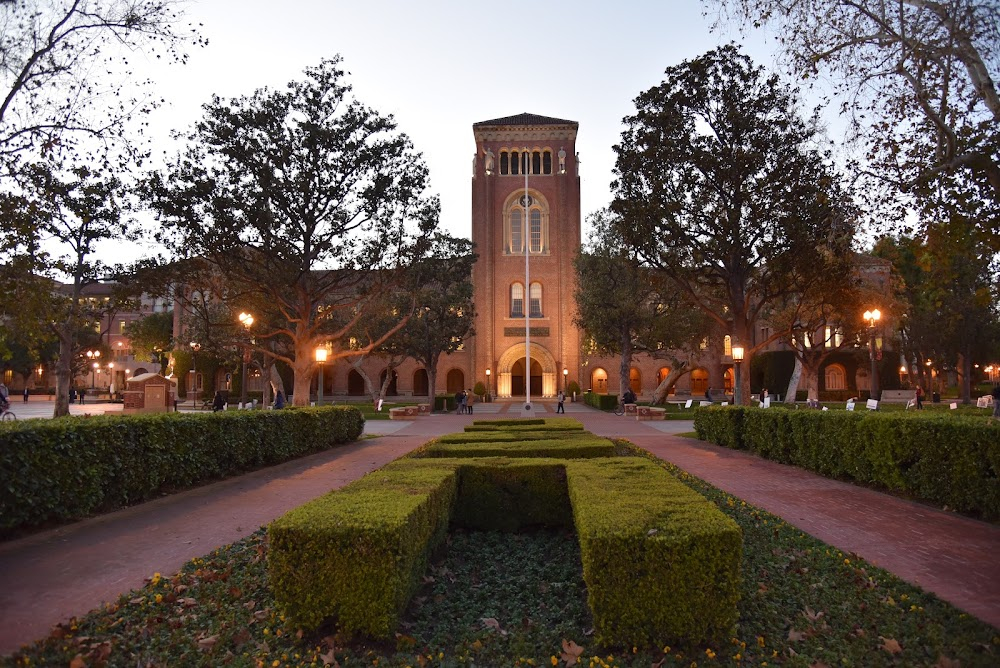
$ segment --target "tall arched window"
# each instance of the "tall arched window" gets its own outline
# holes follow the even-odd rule
[[[732,339],[730,335],[726,335],[724,338],[724,356],[732,356]]]
[[[522,284],[518,283],[513,283],[510,290],[511,298],[510,316],[515,318],[524,317],[524,288]]]
[[[510,227],[509,252],[513,254],[523,253],[523,236],[522,211],[516,208],[511,210],[510,215]]]
[[[531,317],[542,317],[542,285],[536,281],[530,284],[530,305],[529,303]]]
[[[542,236],[542,212],[538,209],[532,209],[530,212],[530,252],[535,253],[541,253],[543,249]]]

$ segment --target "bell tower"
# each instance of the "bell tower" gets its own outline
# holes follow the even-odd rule
[[[580,333],[572,321],[575,311],[575,276],[573,260],[579,249],[581,232],[580,187],[575,144],[579,123],[526,113],[473,124],[476,147],[472,183],[472,239],[479,257],[472,273],[477,314],[471,373],[474,379],[488,379],[490,394],[497,397],[522,397],[530,389],[531,398],[552,397],[570,381],[580,382]]]

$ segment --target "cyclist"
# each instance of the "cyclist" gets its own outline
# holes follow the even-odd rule
[[[0,409],[6,411],[9,407],[9,391],[6,385],[0,380]]]

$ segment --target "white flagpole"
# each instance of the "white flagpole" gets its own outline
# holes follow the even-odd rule
[[[530,156],[526,147],[523,154],[524,158],[523,168],[525,181],[524,200],[524,222],[523,233],[525,257],[525,323],[526,355],[525,378],[526,404],[525,411],[531,411],[530,390],[530,372],[531,366],[530,343],[530,309],[531,305],[529,264],[530,244],[529,204],[528,183],[528,174],[530,167]]]

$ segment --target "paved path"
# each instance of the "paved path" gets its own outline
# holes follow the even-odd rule
[[[84,613],[143,583],[153,572],[174,573],[187,561],[247,535],[284,512],[379,467],[440,434],[459,431],[475,417],[519,414],[520,406],[497,404],[477,406],[475,416],[437,415],[408,422],[369,421],[365,427],[368,440],[68,526],[0,544],[0,655],[45,635],[54,624]],[[595,433],[628,438],[699,477],[776,515],[846,552],[854,552],[1000,628],[1000,528],[846,484],[830,481],[800,470],[673,435],[692,430],[691,421],[642,422],[594,411],[581,404],[567,403],[566,411]],[[535,404],[539,415],[551,415],[555,404]]]

